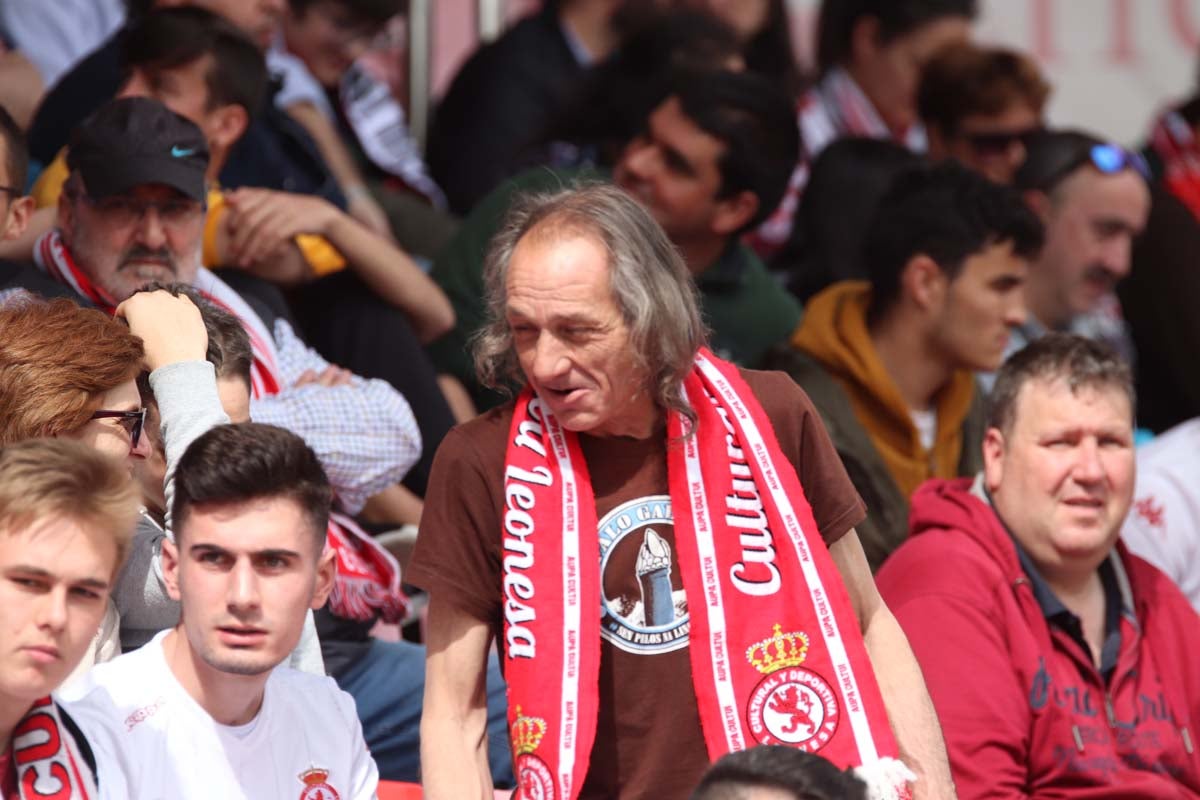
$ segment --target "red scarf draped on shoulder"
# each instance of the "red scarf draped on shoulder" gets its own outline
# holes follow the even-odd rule
[[[327,531],[327,545],[336,552],[337,576],[330,598],[330,608],[339,617],[363,621],[372,620],[377,612],[388,623],[398,622],[406,616],[409,602],[401,590],[399,566],[392,556],[347,516],[336,513],[331,516]],[[200,267],[195,286],[204,296],[239,319],[248,334],[252,346],[251,395],[255,399],[279,394],[285,382],[280,370],[273,336],[261,319],[237,293],[206,269]],[[53,279],[68,286],[106,312],[113,314],[118,303],[99,287],[75,264],[58,231],[52,231],[40,238],[35,247],[35,262]]]
[[[49,696],[34,703],[12,734],[12,762],[16,778],[15,797],[21,800],[34,800],[38,798],[52,798],[56,800],[89,800],[98,796],[93,777],[73,738],[64,725],[57,706]],[[0,783],[0,797],[9,800],[3,792],[4,786]]]
[[[668,478],[680,568],[691,611],[689,643],[695,694],[710,759],[762,743],[789,745],[822,755],[840,767],[861,767],[875,797],[907,798],[911,773],[896,759],[897,749],[849,597],[816,526],[798,478],[776,441],[770,421],[735,367],[702,350],[683,387],[699,418],[693,435],[686,437],[688,421],[679,413],[670,413],[666,434],[673,443],[668,449]],[[509,720],[521,799],[569,800],[577,796],[587,772],[597,719],[601,593],[596,514],[590,479],[577,436],[564,428],[528,387],[517,400],[506,456],[503,549],[506,677],[509,685]]]

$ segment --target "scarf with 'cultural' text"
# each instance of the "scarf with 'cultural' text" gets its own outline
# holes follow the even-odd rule
[[[36,701],[12,734],[12,754],[16,777],[16,797],[25,800],[52,798],[56,800],[87,800],[98,796],[91,771],[79,752],[74,739],[63,722],[57,706],[49,696]]]
[[[877,798],[907,798],[911,773],[896,759],[897,749],[850,599],[815,524],[799,480],[776,441],[770,421],[736,368],[702,349],[682,388],[698,419],[693,431],[683,414],[668,413],[668,477],[680,571],[692,611],[689,644],[694,688],[708,754],[712,759],[759,744],[782,744],[820,754],[840,767],[859,767]],[[597,722],[601,588],[596,513],[591,483],[577,435],[566,430],[528,387],[517,399],[506,453],[502,533],[505,650],[511,732],[520,799],[569,800],[578,796],[586,775]]]
[[[332,514],[327,531],[327,545],[336,552],[337,574],[330,600],[331,612],[344,618],[365,621],[372,619],[376,612],[388,623],[399,622],[407,614],[408,602],[400,587],[400,569],[394,558],[350,519],[342,514]],[[286,382],[278,367],[279,360],[273,337],[257,313],[227,284],[202,266],[197,273],[195,288],[208,299],[238,318],[249,337],[252,346],[251,395],[256,399],[279,394]],[[58,230],[42,235],[35,248],[35,261],[49,276],[90,300],[98,307],[111,314],[118,304],[76,264],[63,242]]]

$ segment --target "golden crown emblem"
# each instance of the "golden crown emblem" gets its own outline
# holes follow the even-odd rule
[[[746,653],[747,660],[761,673],[768,674],[786,668],[798,666],[805,661],[809,644],[809,637],[803,632],[782,633],[780,623],[773,626],[773,636],[750,646]]]
[[[536,750],[545,735],[547,727],[545,720],[541,718],[526,716],[522,715],[520,705],[516,709],[516,718],[511,727],[512,745],[516,754],[531,754]]]
[[[329,771],[318,767],[315,767],[302,773],[298,777],[303,783],[310,786],[316,786],[325,784],[329,775]]]

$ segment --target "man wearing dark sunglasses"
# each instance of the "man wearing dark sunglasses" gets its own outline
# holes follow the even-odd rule
[[[1041,131],[1043,111],[1050,89],[1033,60],[1019,52],[965,43],[944,48],[924,67],[918,91],[918,112],[927,131],[930,157],[934,160],[953,158],[997,182],[1011,185],[1014,174],[1026,157],[1029,141]]]
[[[1026,160],[1015,176],[1015,184],[1046,228],[1046,245],[1030,271],[1027,289],[1029,319],[1015,331],[1007,353],[1015,352],[1032,340],[1051,330],[1070,331],[1106,342],[1128,359],[1133,359],[1133,348],[1113,292],[1118,282],[1130,272],[1132,243],[1146,225],[1150,204],[1145,161],[1137,154],[1079,131],[1047,131],[1031,140]]]

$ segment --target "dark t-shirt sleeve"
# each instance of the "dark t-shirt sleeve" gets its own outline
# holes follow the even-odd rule
[[[500,571],[498,500],[503,468],[503,437],[477,435],[490,421],[480,419],[451,431],[444,439],[434,458],[416,548],[404,580],[420,587],[490,625],[498,625],[500,614]],[[501,450],[486,459],[480,445]]]
[[[782,451],[795,468],[819,531],[827,545],[832,545],[866,517],[866,507],[850,480],[818,413],[807,395],[786,373],[743,370],[742,375],[747,380],[771,421]]]

